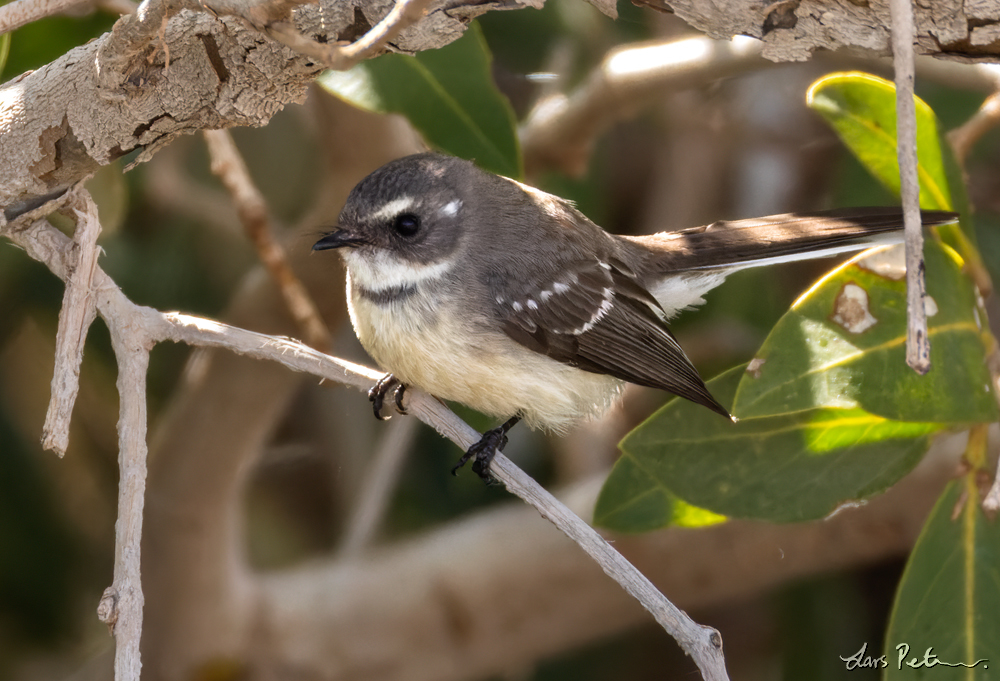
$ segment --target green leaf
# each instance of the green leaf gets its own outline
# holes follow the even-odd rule
[[[815,410],[771,418],[748,419],[732,425],[706,408],[676,398],[631,433],[620,444],[623,453],[602,490],[595,513],[595,522],[616,529],[636,531],[669,525],[679,514],[670,497],[719,515],[783,522],[824,517],[843,504],[884,491],[915,466],[928,446],[929,435],[942,427],[936,424],[892,422],[857,409]],[[711,390],[723,405],[730,404],[745,367],[737,367],[708,382]]]
[[[635,533],[650,531],[668,526],[702,527],[725,522],[725,517],[691,505],[676,497],[645,473],[631,457],[622,457],[616,465],[602,488],[595,507],[593,520],[596,525],[618,532]]]
[[[806,96],[807,105],[823,116],[852,152],[884,186],[898,196],[901,190],[897,154],[896,92],[893,82],[862,72],[831,73],[816,81],[809,89]],[[950,210],[961,214],[961,226],[947,225],[936,228],[943,239],[968,261],[978,261],[975,232],[970,216],[968,197],[960,167],[933,111],[925,102],[915,96],[917,128],[918,177],[920,186],[920,206],[924,209]]]
[[[440,49],[421,52],[415,56],[388,54],[364,62],[345,72],[326,71],[319,79],[320,85],[333,94],[358,107],[382,113],[401,113],[420,131],[430,145],[451,155],[472,159],[484,169],[517,179],[523,175],[521,154],[516,131],[516,121],[509,103],[494,85],[490,69],[491,57],[478,25],[471,24],[463,37]]]
[[[902,269],[884,268],[885,260],[859,260],[834,270],[799,299],[772,330],[751,365],[755,368],[743,378],[736,395],[733,414],[741,418],[772,416],[821,407],[836,408],[860,408],[872,414],[899,421],[954,423],[993,422],[999,417],[985,360],[981,311],[971,282],[961,273],[961,261],[952,250],[930,239],[925,248],[928,295],[928,326],[931,343],[931,371],[920,377],[905,364],[906,294]]]
[[[0,36],[0,74],[2,74],[7,61],[10,50],[11,35],[8,33]]]
[[[995,674],[991,668],[1000,665],[1000,570],[1000,524],[985,518],[980,507],[974,473],[950,482],[931,514],[911,555],[901,581],[886,637],[886,660],[885,679],[950,681],[992,678]],[[925,666],[925,657],[931,655],[944,664]],[[967,667],[978,662],[974,669]]]

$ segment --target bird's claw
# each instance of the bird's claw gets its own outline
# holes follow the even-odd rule
[[[372,402],[373,410],[375,417],[380,420],[388,420],[392,415],[382,415],[385,396],[391,389],[393,392],[393,400],[397,410],[401,414],[405,415],[407,412],[402,403],[406,387],[393,374],[389,373],[379,379],[376,383],[368,392],[368,399]]]
[[[472,470],[488,485],[498,484],[499,480],[491,474],[490,467],[493,460],[498,452],[502,452],[508,441],[507,433],[521,418],[516,415],[499,427],[486,431],[477,443],[473,444],[462,456],[452,470],[452,475],[457,475],[458,470],[462,468],[469,460],[473,459]]]

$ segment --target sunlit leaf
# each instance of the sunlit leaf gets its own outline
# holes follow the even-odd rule
[[[985,359],[981,313],[971,281],[961,273],[961,262],[952,250],[930,239],[925,248],[928,295],[928,326],[931,343],[931,370],[923,377],[910,370],[905,361],[906,315],[906,291],[902,271],[887,264],[884,254],[877,260],[857,261],[834,270],[798,300],[772,330],[738,389],[733,413],[742,418],[777,415],[820,407],[857,408],[893,420],[948,423],[992,422],[999,418]]]
[[[430,145],[446,153],[473,160],[483,168],[503,175],[517,178],[522,175],[522,162],[516,131],[516,121],[509,103],[494,85],[490,69],[491,57],[478,25],[472,23],[463,37],[438,50],[423,51],[414,56],[388,54],[364,62],[345,72],[328,71],[319,78],[319,84],[333,94],[358,107],[382,113],[402,113],[421,133]]]
[[[886,638],[886,659],[885,680],[917,679],[951,681],[995,678],[994,669],[1000,665],[1000,566],[1000,523],[986,519],[980,509],[974,474],[951,482],[933,510],[911,555],[900,585]]]
[[[900,191],[900,180],[897,156],[896,94],[893,82],[865,73],[849,72],[831,74],[816,81],[807,92],[807,104],[825,118],[847,147],[884,186],[898,196]],[[932,109],[919,98],[915,98],[917,129],[917,156],[921,208],[956,211],[961,215],[962,225],[946,225],[936,228],[943,239],[966,259],[978,261],[978,254],[965,185],[960,167]]]
[[[649,531],[669,526],[702,527],[725,522],[725,517],[688,504],[672,494],[643,471],[631,457],[621,457],[604,485],[596,503],[593,520],[596,525],[619,532],[634,533]]]
[[[879,493],[910,471],[926,450],[930,434],[940,429],[938,424],[893,422],[857,409],[812,410],[771,418],[747,419],[733,425],[707,409],[676,398],[622,440],[622,455],[603,489],[595,513],[596,523],[631,532],[671,524],[678,514],[670,498],[677,497],[691,505],[723,516],[793,522],[826,516],[841,505]],[[710,389],[723,405],[730,404],[745,366],[731,370],[709,382]]]

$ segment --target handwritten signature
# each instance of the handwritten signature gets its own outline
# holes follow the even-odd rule
[[[949,662],[942,660],[935,655],[931,646],[924,651],[923,657],[914,657],[907,659],[910,652],[910,646],[904,642],[894,646],[897,653],[896,667],[900,670],[905,666],[913,669],[928,668],[939,666],[975,668],[982,663],[984,669],[988,669],[988,659],[981,659],[971,663],[959,662]],[[867,654],[867,642],[865,642],[859,651],[848,657],[840,657],[846,664],[846,669],[850,670],[862,668],[885,668],[890,665],[886,654],[875,657]]]

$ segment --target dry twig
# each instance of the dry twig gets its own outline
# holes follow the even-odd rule
[[[376,55],[404,29],[420,20],[432,0],[397,0],[391,11],[364,35],[353,43],[345,45],[317,43],[300,34],[291,23],[280,22],[270,25],[267,30],[272,37],[298,52],[316,60],[325,67],[335,70],[346,70],[366,59]]]
[[[339,555],[355,555],[370,544],[380,525],[391,500],[391,495],[396,486],[402,471],[405,457],[411,446],[417,432],[417,421],[413,419],[393,419],[371,459],[351,513],[339,549]]]
[[[90,195],[80,187],[74,194],[76,199],[73,203],[81,206],[83,210],[75,209],[77,223],[70,255],[73,261],[70,265],[58,326],[53,377],[51,385],[51,396],[42,435],[42,448],[53,450],[60,457],[64,455],[68,446],[71,415],[79,389],[79,376],[87,332],[96,315],[96,305],[92,293],[92,279],[97,266],[98,247],[97,240],[101,230],[97,207]]]
[[[288,263],[284,250],[274,237],[265,200],[255,185],[230,133],[226,130],[203,131],[211,159],[211,171],[218,176],[229,191],[246,233],[255,247],[260,258],[283,296],[286,305],[307,343],[318,349],[325,350],[330,348],[330,333],[309,294]]]
[[[959,127],[954,129],[948,133],[948,139],[960,164],[964,162],[973,145],[985,134],[1000,123],[1000,92],[995,92],[987,97],[977,112],[967,121]]]
[[[568,95],[554,94],[539,101],[521,128],[520,134],[527,174],[552,166],[571,174],[580,174],[585,170],[591,149],[598,136],[614,122],[634,113],[636,109],[669,91],[704,83],[709,80],[755,69],[766,63],[760,58],[761,42],[750,38],[735,38],[729,42],[716,41],[705,36],[668,42],[628,47],[611,52],[577,90]]]
[[[906,363],[919,374],[926,374],[930,369],[930,345],[924,304],[926,296],[923,255],[923,237],[919,206],[919,185],[917,173],[916,138],[916,120],[914,96],[914,27],[911,0],[891,0],[893,58],[895,71],[897,122],[897,153],[900,172],[902,202],[903,206],[907,277],[907,301],[908,323],[906,350]]]

